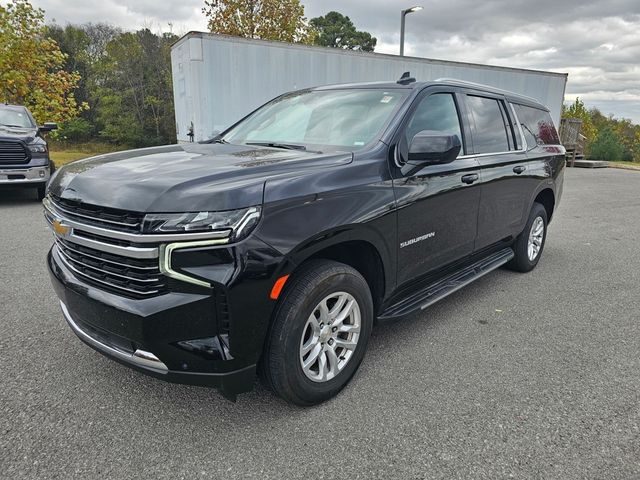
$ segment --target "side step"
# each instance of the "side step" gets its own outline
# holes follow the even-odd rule
[[[423,310],[433,304],[503,265],[509,261],[514,257],[514,251],[510,248],[506,248],[490,255],[479,261],[447,276],[391,306],[384,311],[378,318],[380,320],[386,320],[401,317],[417,311]]]

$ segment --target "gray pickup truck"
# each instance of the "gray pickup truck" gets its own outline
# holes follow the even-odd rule
[[[6,104],[0,104],[0,185],[20,185],[37,189],[38,200],[42,200],[45,195],[45,190],[53,166],[50,160],[47,143],[41,134],[58,128],[55,123],[46,123],[41,126],[37,125],[32,115],[26,107]]]

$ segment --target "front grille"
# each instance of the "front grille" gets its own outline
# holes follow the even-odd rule
[[[56,238],[56,244],[63,261],[73,272],[84,280],[100,288],[113,291],[119,294],[135,298],[143,298],[161,294],[167,291],[166,277],[160,273],[157,259],[136,259],[108,253],[67,241],[61,238]]]
[[[0,165],[19,165],[28,163],[30,159],[30,154],[23,143],[15,141],[0,140]]]
[[[64,199],[57,197],[52,198],[54,207],[70,219],[83,223],[109,229],[132,233],[140,233],[143,217],[142,213],[103,207],[87,204],[72,200]]]

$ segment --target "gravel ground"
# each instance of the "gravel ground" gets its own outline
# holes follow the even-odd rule
[[[80,342],[65,324],[45,270],[45,254],[51,242],[39,206],[28,191],[0,190],[0,307],[2,386],[0,393],[0,478],[115,478],[326,478],[373,479],[472,478],[619,479],[640,478],[640,227],[640,173],[620,170],[574,170],[567,171],[564,197],[552,223],[544,255],[537,269],[528,275],[498,270],[413,318],[376,327],[367,357],[353,381],[335,400],[311,409],[291,407],[260,387],[231,404],[213,390],[169,384],[143,376],[101,356]]]

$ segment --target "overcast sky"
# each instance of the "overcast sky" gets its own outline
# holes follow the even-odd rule
[[[588,106],[596,106],[603,111],[640,122],[640,0],[499,0],[414,0],[401,1],[389,0],[303,0],[306,16],[310,18],[335,10],[349,16],[359,29],[367,30],[378,38],[377,52],[394,53],[398,51],[400,10],[417,4],[425,9],[407,16],[405,55],[555,71],[569,73],[566,100],[571,102],[578,94]],[[206,20],[201,12],[203,0],[32,0],[33,4],[44,9],[48,19],[63,25],[67,23],[108,22],[130,29],[146,26],[156,30],[167,31],[171,22],[174,33],[184,33],[190,30],[206,30]]]

